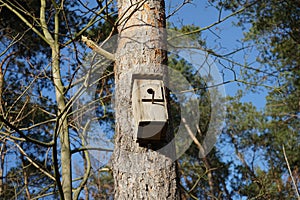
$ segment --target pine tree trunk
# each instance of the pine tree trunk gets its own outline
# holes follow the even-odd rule
[[[167,60],[167,55],[165,49],[165,31],[161,28],[165,28],[165,21],[164,0],[158,0],[139,1],[135,0],[130,1],[126,0],[118,0],[118,5],[120,21],[118,26],[119,36],[118,48],[116,53],[115,72],[116,94],[115,108],[116,114],[116,126],[115,147],[112,161],[115,186],[115,199],[170,199],[174,200],[179,198],[177,183],[176,165],[168,155],[140,146],[135,137],[136,129],[132,109],[131,92],[132,94],[132,74],[138,73],[145,74],[154,73],[166,76],[166,70],[163,66]]]

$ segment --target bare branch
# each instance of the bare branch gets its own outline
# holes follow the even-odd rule
[[[192,139],[194,143],[195,143],[198,148],[200,152],[199,153],[203,158],[205,154],[204,155],[205,151],[203,147],[200,143],[196,137],[193,133],[191,129],[187,123],[185,118],[182,117],[182,121],[189,135]],[[201,129],[197,130],[200,131],[200,130]]]
[[[52,147],[54,142],[53,141],[46,143],[47,142],[43,142],[27,136],[23,132],[8,121],[1,115],[0,116],[0,120],[7,126],[11,129],[15,131],[16,132],[22,136],[20,137],[23,137],[26,141],[31,142],[38,145],[48,147]]]
[[[77,153],[83,151],[95,150],[100,151],[113,152],[113,149],[100,148],[96,147],[80,147],[82,148],[78,148],[71,151],[71,154]]]
[[[205,27],[201,28],[185,33],[180,34],[176,36],[173,37],[179,37],[179,38],[186,35],[189,35],[202,32],[203,31],[211,28],[219,24],[236,15],[241,13],[246,9],[250,7],[256,3],[257,2],[254,2],[250,4],[230,14],[223,18],[221,18],[217,21]]]
[[[57,180],[51,175],[51,174],[41,167],[27,155],[25,151],[15,142],[13,141],[18,148],[21,154],[25,156],[30,163],[43,173],[51,179],[55,181]]]
[[[77,33],[75,33],[75,37],[71,39],[65,43],[63,44],[66,45],[67,45],[74,41],[75,38],[76,40],[76,38],[81,36],[86,30],[92,26],[97,22],[98,22],[97,18],[98,16],[102,17],[100,15],[113,1],[114,0],[109,0],[106,5],[97,12],[95,13],[94,17],[91,18],[87,25],[83,28]],[[80,3],[82,2],[80,1],[79,1]]]
[[[171,12],[167,17],[166,15],[166,19],[167,19],[172,16],[177,12],[184,6],[187,4],[191,3],[193,1],[191,0],[184,0],[173,12],[172,10],[172,14]]]
[[[114,54],[111,53],[101,48],[93,41],[84,36],[81,37],[83,38],[81,38],[84,43],[90,48],[97,53],[107,58],[108,59],[113,60],[114,62],[115,58]]]
[[[47,40],[49,45],[51,46],[55,43],[54,42],[53,38],[48,29],[47,22],[46,24],[45,14],[46,2],[45,0],[41,0],[40,15],[40,19],[41,27],[45,36],[45,37]]]
[[[283,144],[282,148],[284,156],[288,169],[290,176],[292,180],[296,195],[297,195],[298,200],[300,200],[300,194],[295,180],[292,173],[289,162],[288,161],[288,157],[287,159],[285,148]]]
[[[42,199],[40,198],[46,197],[57,193],[55,192],[49,192],[51,193],[42,194],[35,197],[31,198],[31,200]]]
[[[46,37],[44,37],[44,35],[35,28],[24,16],[11,6],[3,1],[4,0],[0,0],[0,2],[10,10],[16,14],[17,16],[18,17],[30,28],[40,37],[47,43],[50,44]]]
[[[20,34],[19,33],[15,36],[13,37],[11,42],[10,43],[6,48],[5,50],[0,53],[0,57],[4,55],[13,45],[20,41],[26,32],[20,36],[19,36]],[[8,55],[1,63],[1,66],[3,66],[3,65],[6,60],[6,58],[10,58],[9,57]]]
[[[91,163],[88,151],[84,151],[84,159],[86,159],[85,166],[85,172],[81,182],[80,183],[78,187],[79,188],[76,188],[73,194],[73,198],[76,199],[78,199],[80,193],[86,184],[90,175],[91,169]],[[85,125],[84,129],[84,133],[80,135],[80,138],[83,146],[85,146],[85,138],[82,136],[86,134],[87,128],[89,125],[90,127],[90,121]],[[71,153],[72,155],[72,150]]]
[[[209,186],[210,186],[211,194],[214,194],[214,187],[213,180],[213,176],[211,171],[215,170],[217,168],[211,168],[209,161],[205,155],[205,150],[202,145],[201,145],[199,141],[193,133],[191,129],[187,123],[185,118],[182,118],[182,121],[189,135],[198,148],[199,152],[199,157],[202,157],[202,159],[206,168],[206,170],[205,174],[207,174]],[[196,184],[192,187],[190,191],[188,191],[189,195],[192,190],[193,190],[195,185],[196,185],[198,181],[196,181]],[[201,131],[198,125],[197,126],[197,130],[200,135],[201,133]],[[200,179],[201,178],[197,179],[200,180]]]
[[[50,119],[39,123],[37,123],[31,126],[24,128],[20,128],[19,130],[23,131],[27,131],[37,127],[43,125],[50,123],[52,123],[56,121],[55,117],[54,119]]]

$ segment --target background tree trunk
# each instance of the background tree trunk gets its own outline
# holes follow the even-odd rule
[[[4,191],[4,164],[5,160],[6,148],[6,144],[5,140],[0,142],[2,142],[2,143],[0,147],[0,194],[1,196]]]
[[[132,73],[154,73],[166,76],[165,70],[162,64],[166,64],[167,56],[165,49],[165,31],[157,28],[165,28],[165,21],[164,0],[137,1],[119,0],[118,5],[120,19],[118,24],[119,38],[118,48],[116,54],[115,70],[116,100],[115,108],[116,112],[116,128],[115,147],[112,161],[115,186],[115,199],[178,199],[176,164],[170,157],[156,151],[151,150],[139,146],[135,139],[135,131],[132,109],[131,95],[132,89]]]

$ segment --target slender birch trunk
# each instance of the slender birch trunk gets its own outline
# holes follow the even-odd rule
[[[60,194],[62,199],[68,200],[72,200],[72,187],[71,156],[69,134],[67,112],[64,93],[65,89],[62,80],[60,70],[60,57],[59,34],[59,27],[60,23],[59,16],[59,8],[57,8],[54,18],[54,33],[53,37],[48,29],[46,21],[45,9],[46,7],[46,0],[41,0],[40,16],[40,20],[44,35],[47,41],[51,48],[52,55],[52,73],[58,110],[57,114],[59,118],[57,123],[54,139],[56,140],[58,136],[60,140],[61,158],[61,168],[62,181],[61,185],[63,194]],[[56,148],[56,146],[53,147]],[[60,185],[60,183],[57,184]]]

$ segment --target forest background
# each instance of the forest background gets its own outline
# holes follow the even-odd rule
[[[116,25],[122,18],[118,16],[116,2],[112,1],[32,1],[10,1],[0,0],[0,33],[1,37],[0,52],[1,59],[0,74],[0,126],[1,145],[0,152],[0,195],[2,199],[20,199],[59,198],[67,187],[73,189],[69,193],[73,199],[112,199],[114,194],[113,180],[109,160],[113,148],[110,144],[90,147],[86,143],[86,132],[91,130],[85,118],[88,111],[93,108],[96,114],[91,121],[97,122],[103,131],[103,136],[113,142],[114,122],[112,104],[114,87],[113,65],[109,57],[93,53],[87,42],[82,41],[82,35],[99,44],[116,34]],[[200,144],[208,128],[210,112],[209,91],[203,77],[195,75],[193,63],[177,55],[169,55],[168,66],[181,72],[193,86],[200,100],[199,109],[202,113],[196,140],[178,160],[182,199],[299,199],[300,177],[299,167],[300,163],[300,80],[300,4],[296,1],[256,1],[252,0],[238,1],[180,1],[166,1],[168,28],[181,33],[198,44],[201,51],[213,61],[223,79],[220,84],[226,88],[227,97],[221,100],[226,106],[226,116],[223,121],[224,126],[215,146],[205,157],[199,157]],[[107,66],[95,82],[96,92],[93,97],[100,100],[87,105],[82,102],[74,103],[79,92],[87,88],[87,77],[77,75],[98,73],[103,65]],[[173,106],[175,122],[180,123],[180,117],[176,111],[178,104],[174,96]],[[90,157],[96,152],[101,152],[102,159]],[[112,53],[113,49],[109,44],[103,48]]]

